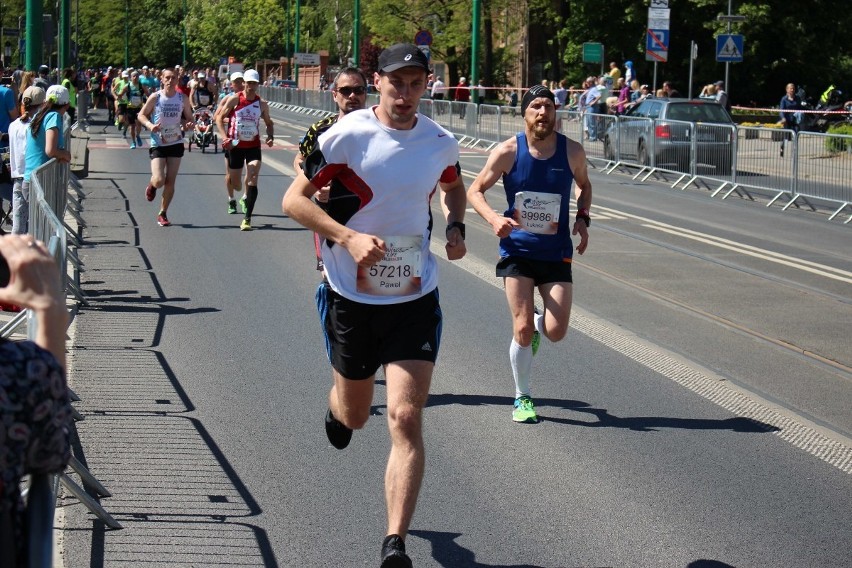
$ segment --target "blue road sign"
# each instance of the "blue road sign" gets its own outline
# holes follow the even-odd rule
[[[648,29],[646,37],[646,60],[651,61],[666,62],[668,58],[669,43],[670,35],[670,30],[660,29]]]
[[[428,30],[421,30],[416,33],[415,39],[415,44],[419,46],[422,45],[431,46],[433,39],[431,32]]]
[[[742,35],[736,34],[721,34],[717,36],[716,57],[716,61],[721,62],[743,62],[743,44],[744,40]]]

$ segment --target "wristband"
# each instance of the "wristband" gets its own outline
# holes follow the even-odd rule
[[[587,227],[589,227],[591,223],[591,219],[589,214],[589,210],[585,208],[582,208],[577,210],[576,219],[584,221]]]
[[[460,232],[463,239],[465,239],[465,224],[459,221],[455,221],[448,224],[446,228],[447,233],[454,228],[458,228]]]

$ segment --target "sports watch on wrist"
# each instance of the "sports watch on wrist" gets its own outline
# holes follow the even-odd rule
[[[449,232],[453,228],[458,228],[460,232],[463,239],[465,239],[465,224],[459,221],[455,221],[448,224],[445,232]]]

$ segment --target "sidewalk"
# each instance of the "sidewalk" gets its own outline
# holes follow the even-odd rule
[[[165,317],[185,312],[164,296],[139,240],[139,230],[126,198],[126,180],[120,175],[101,173],[82,181],[84,193],[83,215],[88,225],[79,252],[84,268],[80,283],[90,305],[79,308],[69,346],[68,382],[82,400],[73,405],[86,419],[76,424],[80,439],[74,440],[74,454],[113,495],[99,502],[125,528],[111,531],[75,498],[62,489],[57,505],[59,543],[55,565],[63,568],[157,566],[210,566],[227,561],[230,566],[274,566],[263,532],[245,520],[258,512],[258,508],[201,424],[191,416],[193,408],[158,348]],[[91,171],[111,172],[108,151],[93,153]],[[114,132],[100,134],[100,125],[92,128],[91,140],[118,137]]]

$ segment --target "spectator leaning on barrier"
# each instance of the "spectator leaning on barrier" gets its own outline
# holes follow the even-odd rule
[[[46,163],[53,158],[63,162],[70,162],[71,158],[70,152],[64,148],[63,122],[69,106],[69,93],[67,89],[59,85],[54,85],[47,88],[45,97],[46,101],[34,116],[27,130],[24,177],[22,190],[25,194],[29,194],[31,177],[34,170]]]
[[[70,457],[70,430],[72,417],[65,377],[65,335],[68,318],[57,265],[44,244],[22,235],[0,236],[0,302],[31,309],[37,324],[37,335],[34,342],[27,341],[13,342],[0,338],[0,431],[0,549],[0,566],[7,568],[29,567],[25,516],[20,491],[21,478],[26,474],[45,474],[62,472]]]
[[[13,206],[12,215],[12,234],[25,234],[28,228],[29,208],[29,192],[24,193],[23,182],[27,144],[27,132],[30,121],[42,106],[45,100],[45,91],[38,87],[32,86],[27,88],[22,97],[22,115],[10,124],[9,136],[11,176],[13,184],[12,201]]]

